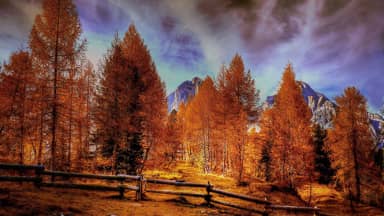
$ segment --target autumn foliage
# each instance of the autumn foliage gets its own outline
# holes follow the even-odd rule
[[[314,151],[312,143],[311,130],[311,113],[303,98],[301,90],[297,82],[291,65],[288,65],[284,71],[280,87],[275,98],[275,102],[271,109],[263,117],[263,122],[265,125],[265,135],[267,142],[271,142],[271,174],[273,179],[290,187],[294,187],[299,178],[309,178],[313,170],[313,165]]]
[[[145,162],[148,158],[149,151],[162,141],[161,136],[165,126],[166,107],[166,103],[164,86],[159,77],[153,62],[147,49],[143,41],[137,32],[134,25],[131,25],[125,35],[124,39],[120,40],[117,34],[111,48],[105,58],[104,65],[97,100],[97,122],[97,139],[101,146],[102,156],[110,159],[110,166],[114,172],[135,174],[142,171]]]
[[[334,129],[329,132],[329,137],[327,141],[327,148],[330,152],[332,162],[332,166],[336,169],[336,178],[345,192],[357,200],[361,200],[361,189],[363,181],[362,178],[369,169],[368,163],[373,144],[373,140],[369,130],[369,123],[367,113],[367,109],[366,100],[362,94],[354,87],[347,87],[342,95],[335,98],[339,108],[334,120]]]

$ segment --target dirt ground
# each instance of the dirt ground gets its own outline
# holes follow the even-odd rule
[[[173,215],[177,216],[198,215],[257,215],[242,210],[238,210],[217,205],[213,207],[207,207],[203,198],[186,198],[173,195],[162,195],[150,193],[146,193],[144,201],[135,201],[135,192],[126,192],[124,199],[119,199],[116,192],[96,192],[72,189],[43,188],[37,189],[32,183],[8,183],[0,182],[0,216],[21,215],[42,215],[53,216],[86,215],[116,216],[137,215]],[[275,189],[269,184],[255,180],[251,181],[248,186],[238,187],[234,179],[217,175],[204,175],[189,167],[179,166],[169,171],[150,170],[143,174],[148,178],[171,179],[202,183],[210,182],[214,187],[259,198],[266,198],[274,204],[304,206],[308,198],[306,188],[299,188],[298,195]],[[327,186],[315,184],[312,190],[312,200],[311,205],[319,207],[323,215],[353,215],[348,203],[343,200],[341,194],[335,190]],[[384,210],[365,205],[356,206],[357,211],[354,215],[384,215]],[[200,193],[205,193],[205,189],[195,189],[147,184],[144,186],[149,189],[162,189]],[[253,208],[263,210],[263,206],[224,197],[215,194],[213,199],[239,204]],[[274,211],[270,215],[314,215],[312,214],[299,214],[294,212]],[[98,180],[98,184],[103,183]]]
[[[133,215],[176,215],[180,216],[191,215],[229,215],[238,214],[235,212],[230,212],[213,208],[209,208],[196,204],[191,204],[183,202],[185,200],[177,200],[160,202],[156,201],[135,201],[133,192],[127,193],[126,198],[122,200],[116,197],[116,193],[92,192],[76,190],[52,189],[38,189],[31,185],[24,184],[16,188],[12,186],[7,186],[11,191],[9,197],[3,191],[0,196],[0,215],[4,216],[23,215],[47,215],[51,216],[88,215],[118,216]],[[7,185],[2,184],[1,188]]]

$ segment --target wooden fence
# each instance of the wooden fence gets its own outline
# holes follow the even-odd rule
[[[8,176],[0,175],[0,181],[23,182],[33,182],[37,188],[44,187],[69,188],[86,190],[109,191],[118,191],[120,199],[124,197],[125,192],[130,191],[135,191],[135,199],[138,201],[142,200],[145,193],[153,193],[195,197],[204,199],[208,206],[213,206],[213,204],[217,204],[230,207],[248,211],[263,215],[268,215],[270,212],[275,210],[280,211],[282,210],[292,212],[309,212],[315,215],[319,214],[320,209],[316,207],[307,207],[280,205],[275,205],[266,200],[222,190],[216,188],[208,182],[207,184],[159,179],[147,179],[142,176],[124,175],[101,175],[80,173],[45,170],[44,166],[36,165],[25,165],[0,163],[0,169],[13,170],[17,172],[18,174],[27,173],[26,171],[34,171],[34,175],[30,175],[26,176],[22,175],[16,176]],[[80,178],[81,179],[94,179],[110,181],[116,181],[118,184],[114,186],[97,184],[80,184],[59,182],[55,181],[55,177],[62,177],[66,179]],[[149,189],[143,186],[147,184],[166,185],[170,185],[178,187],[184,187],[203,188],[204,192],[197,193],[195,192]],[[216,198],[215,194],[249,202],[251,205],[255,204],[260,207],[259,209],[232,203],[223,201]],[[50,177],[50,181],[45,181],[44,175]]]

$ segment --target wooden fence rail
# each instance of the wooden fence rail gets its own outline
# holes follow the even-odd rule
[[[193,187],[198,187],[205,188],[209,185],[207,184],[195,183],[189,182],[177,181],[169,180],[151,179],[146,179],[146,182],[156,184],[162,184],[178,186]]]
[[[281,210],[299,212],[313,212],[315,215],[319,213],[320,209],[318,208],[295,206],[275,205],[270,202],[269,201],[241,194],[234,193],[214,188],[210,183],[206,184],[189,182],[158,179],[146,179],[142,176],[126,175],[102,175],[81,173],[45,170],[43,165],[24,165],[16,164],[0,163],[0,169],[21,171],[19,173],[24,170],[35,170],[35,176],[6,176],[0,175],[0,181],[23,182],[34,182],[37,187],[44,187],[67,188],[87,190],[108,191],[115,191],[119,192],[119,197],[123,198],[126,191],[134,191],[136,194],[136,200],[142,200],[144,193],[150,193],[169,194],[174,195],[204,198],[208,205],[217,204],[244,210],[263,215],[268,215],[271,210]],[[55,177],[77,178],[88,179],[94,179],[112,181],[116,181],[119,183],[115,186],[96,184],[80,184],[70,183],[54,182]],[[143,187],[145,183],[168,185],[179,187],[188,187],[205,189],[205,193],[199,193],[184,191],[161,190],[147,189]],[[255,209],[228,202],[221,201],[216,199],[212,199],[213,195],[211,194],[219,194],[223,196],[250,202],[257,205],[263,205],[263,209]],[[45,182],[43,176],[51,176],[51,182]],[[127,182],[136,182],[135,186],[124,184]]]

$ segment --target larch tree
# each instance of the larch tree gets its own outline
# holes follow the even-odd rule
[[[112,172],[117,173],[117,156],[119,151],[127,145],[127,137],[130,130],[130,117],[127,108],[130,102],[130,90],[131,84],[129,81],[131,75],[130,71],[125,67],[126,61],[123,57],[121,46],[121,41],[116,34],[111,47],[105,57],[101,73],[101,79],[97,91],[95,115],[97,139],[96,142],[100,144],[99,149],[103,158],[109,158],[109,160],[105,166],[110,166]]]
[[[0,116],[1,138],[2,146],[6,146],[7,149],[3,149],[12,157],[10,159],[21,164],[25,163],[28,158],[28,163],[33,159],[29,153],[29,158],[24,157],[26,152],[31,153],[33,151],[26,151],[26,149],[32,150],[32,143],[29,135],[32,131],[34,127],[33,122],[33,114],[32,109],[34,105],[33,95],[35,94],[35,82],[36,78],[34,72],[33,74],[31,59],[29,53],[26,51],[21,50],[11,54],[9,62],[4,65],[4,69],[0,75],[0,98],[2,102],[0,106]]]
[[[66,121],[64,104],[66,103],[64,99],[66,94],[65,85],[75,67],[76,60],[81,57],[85,49],[85,41],[80,41],[81,27],[76,8],[72,0],[44,0],[42,4],[42,13],[36,16],[35,21],[30,34],[29,43],[31,51],[33,66],[40,74],[41,82],[48,82],[46,86],[42,85],[49,94],[42,96],[42,100],[48,96],[47,107],[49,110],[49,124],[50,154],[50,169],[62,169],[67,168],[66,160],[58,162],[57,158],[63,158],[68,153],[68,138],[66,134]]]
[[[73,132],[76,137],[72,150],[72,158],[75,160],[72,164],[76,171],[85,168],[91,169],[91,165],[89,160],[91,144],[94,145],[91,139],[93,132],[94,120],[93,122],[92,111],[94,110],[95,98],[95,94],[96,76],[91,62],[88,60],[82,68],[81,74],[72,81],[74,81],[73,85],[74,91],[72,96],[75,100],[72,104],[73,108],[72,109],[77,111],[73,113]]]
[[[229,105],[226,101],[226,96],[229,95],[228,91],[226,78],[227,68],[223,65],[221,68],[219,73],[216,79],[218,92],[218,99],[216,115],[217,116],[218,124],[217,123],[218,128],[221,132],[221,138],[220,142],[222,143],[222,151],[220,160],[222,164],[221,167],[221,171],[222,175],[226,175],[229,169],[229,154],[228,150],[229,142],[229,135],[230,133],[229,128],[230,126],[228,117],[229,109]]]
[[[166,125],[164,141],[161,143],[164,145],[157,145],[155,149],[153,150],[157,150],[157,157],[155,157],[160,159],[158,161],[157,159],[157,164],[161,163],[165,163],[166,167],[176,162],[178,154],[178,153],[181,149],[181,125],[180,123],[178,114],[176,110],[172,110],[172,112],[168,115],[168,119]]]
[[[179,129],[180,135],[179,133],[181,143],[182,159],[182,160],[187,161],[189,161],[191,157],[190,158],[191,154],[188,141],[187,138],[187,122],[186,115],[187,107],[185,103],[183,101],[179,106],[177,114],[177,118],[179,125],[180,128]]]
[[[244,171],[245,177],[248,177],[257,176],[258,172],[257,168],[257,162],[261,159],[262,147],[260,140],[259,142],[260,136],[260,135],[255,127],[253,127],[248,130],[247,140],[245,148],[244,167]]]
[[[198,145],[194,153],[195,155],[199,155],[198,159],[199,158],[201,162],[201,166],[205,173],[210,173],[216,166],[216,155],[219,153],[220,149],[217,144],[218,131],[216,129],[216,121],[215,116],[217,100],[218,93],[213,82],[212,78],[208,76],[204,80],[199,88],[198,92],[188,105],[188,115],[189,127],[190,133],[194,136],[193,140],[197,140],[196,141]]]
[[[273,138],[271,152],[272,177],[280,183],[291,188],[295,187],[298,179],[305,177],[310,179],[313,173],[314,149],[312,144],[311,129],[311,113],[303,98],[301,89],[295,80],[295,75],[290,63],[284,71],[280,87],[277,93],[273,107],[272,106],[270,116]]]
[[[370,133],[366,99],[364,97],[355,87],[349,87],[344,90],[344,95],[336,97],[336,101],[338,108],[333,122],[334,126],[333,130],[329,130],[329,136],[326,142],[327,149],[329,150],[333,169],[336,169],[336,179],[342,186],[345,192],[351,197],[358,201],[361,201],[361,188],[363,172],[364,169],[368,168],[367,163],[370,161],[368,157],[371,151],[373,144],[373,139]]]
[[[132,92],[132,98],[131,105],[134,113],[131,122],[136,126],[135,128],[142,138],[141,147],[144,153],[138,171],[141,172],[144,168],[145,163],[149,158],[151,150],[156,143],[162,142],[167,114],[167,103],[165,89],[165,85],[161,80],[149,51],[143,40],[133,24],[131,24],[126,32],[122,42],[122,50],[124,57],[128,62],[128,66],[132,73],[132,81],[133,85]]]
[[[250,71],[245,72],[244,64],[240,55],[236,54],[233,58],[228,68],[224,67],[218,78],[218,86],[221,103],[221,115],[225,128],[226,126],[227,140],[225,146],[228,156],[228,162],[223,162],[223,164],[227,163],[233,172],[237,177],[238,182],[242,182],[243,176],[245,145],[247,141],[247,135],[248,123],[252,120],[258,118],[258,110],[257,105],[259,101],[259,92],[256,90],[254,81],[251,76]]]
[[[147,48],[134,25],[130,25],[122,41],[117,36],[112,45],[112,49],[107,54],[104,65],[98,100],[98,116],[99,120],[98,129],[98,134],[103,144],[103,148],[104,155],[112,158],[111,164],[113,169],[117,172],[124,172],[132,174],[140,173],[143,169],[144,163],[148,158],[150,151],[154,144],[160,142],[165,125],[166,119],[166,102],[164,85],[161,81],[153,61]]]

